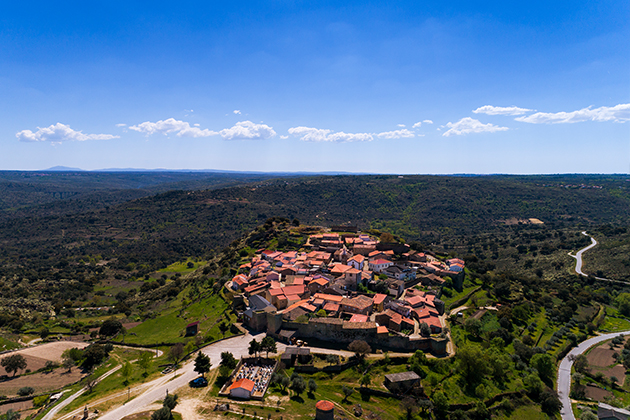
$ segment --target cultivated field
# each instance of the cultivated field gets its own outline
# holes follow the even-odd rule
[[[24,375],[25,371],[17,371],[21,375],[14,378],[10,376],[5,380],[0,382],[0,395],[15,395],[20,388],[28,386],[33,387],[36,393],[43,392],[52,391],[79,380],[84,375],[79,368],[73,368],[69,374],[65,368],[58,368],[51,372],[40,372]],[[87,346],[87,343],[68,342],[59,342],[49,343],[38,346],[27,348],[3,355],[3,357],[14,354],[21,354],[27,360],[27,369],[33,372],[44,367],[47,361],[61,362],[62,353],[69,348],[83,348]],[[0,375],[7,375],[6,371],[0,367]]]

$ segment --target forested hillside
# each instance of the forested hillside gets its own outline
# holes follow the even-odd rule
[[[503,176],[464,177],[448,176],[323,176],[264,180],[237,187],[198,191],[171,191],[126,202],[122,204],[63,215],[12,217],[0,222],[0,277],[11,280],[12,291],[28,290],[31,283],[45,281],[48,297],[66,288],[54,286],[55,282],[77,281],[82,286],[73,288],[72,294],[84,294],[93,284],[107,277],[141,277],[176,261],[190,257],[204,259],[270,217],[297,218],[304,223],[329,226],[343,223],[392,232],[410,242],[466,257],[480,270],[537,271],[539,277],[552,279],[570,273],[572,259],[565,254],[582,246],[586,239],[578,231],[604,225],[615,226],[614,231],[623,234],[630,213],[629,184],[626,176],[539,176],[525,177]],[[614,272],[621,280],[628,277],[628,270],[622,269]],[[85,265],[89,262],[106,261],[108,273],[103,266]],[[530,224],[528,218],[538,218],[544,224]]]

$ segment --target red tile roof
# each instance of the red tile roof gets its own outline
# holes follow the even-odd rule
[[[376,294],[373,300],[373,304],[378,305],[379,305],[384,302],[384,301],[387,296],[388,295],[382,294]]]
[[[233,383],[230,387],[230,391],[234,389],[241,388],[251,392],[253,391],[255,384],[254,382],[246,378],[243,378]]]
[[[366,315],[358,314],[354,314],[349,321],[350,322],[365,322],[368,320],[368,316]]]

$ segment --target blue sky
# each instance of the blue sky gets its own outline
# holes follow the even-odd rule
[[[39,2],[4,2],[0,7],[0,170],[39,169],[60,165],[89,169],[112,168],[224,169],[250,171],[334,171],[398,173],[624,173],[630,172],[630,5],[627,1],[481,2],[345,2],[323,1],[211,2]]]

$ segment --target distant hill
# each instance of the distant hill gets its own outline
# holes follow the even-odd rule
[[[44,170],[44,172],[52,171],[59,172],[69,172],[84,171],[83,169],[70,167],[62,166],[55,166]]]

